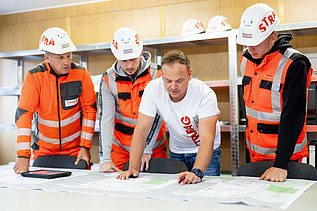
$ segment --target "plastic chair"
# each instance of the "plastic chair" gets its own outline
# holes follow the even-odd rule
[[[179,173],[184,171],[188,171],[188,169],[185,163],[184,162],[172,159],[160,158],[151,158],[150,162],[150,166],[148,170],[143,172],[155,173],[170,174],[174,174]],[[124,166],[123,171],[128,170],[129,166],[129,160]]]
[[[76,165],[74,165],[75,162],[77,158],[76,156],[64,155],[48,155],[44,156],[40,156],[35,159],[32,166],[37,167],[57,168],[80,169],[87,169],[87,164],[85,160],[81,159],[79,163]]]
[[[288,166],[288,173],[287,178],[292,179],[296,179],[317,180],[317,170],[311,165],[303,163],[291,161]],[[238,170],[237,176],[242,176],[259,177],[269,168],[273,166],[273,161],[264,161],[262,162],[258,162],[246,163],[241,166]]]

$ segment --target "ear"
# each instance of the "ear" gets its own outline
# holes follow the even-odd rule
[[[189,76],[191,81],[192,75],[192,69],[189,70]]]
[[[277,39],[278,33],[274,31],[274,33],[273,31],[271,35],[270,38],[271,43],[273,43],[274,44]]]
[[[45,61],[48,62],[49,62],[49,56],[46,54],[44,54]]]

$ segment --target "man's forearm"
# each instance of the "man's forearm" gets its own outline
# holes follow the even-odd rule
[[[217,116],[218,115],[214,116],[203,118],[199,120],[199,127],[200,145],[193,168],[198,168],[202,170],[204,173],[207,168],[211,159],[213,151],[214,142],[216,131]]]
[[[129,169],[139,170],[140,162],[142,156],[144,151],[145,145],[146,135],[147,134],[142,131],[139,131],[139,132],[135,130],[135,131],[131,145],[130,156],[130,160]]]
[[[210,143],[205,144],[201,144],[201,145],[198,151],[195,162],[193,168],[198,168],[202,170],[204,173],[207,168],[211,159],[213,151],[213,140],[211,145]]]
[[[134,169],[139,170],[140,162],[142,156],[144,151],[147,136],[151,126],[154,119],[155,118],[151,117],[145,115],[141,113],[139,113],[139,115],[137,125],[134,131],[133,137],[131,145],[130,156],[130,160],[129,169]]]

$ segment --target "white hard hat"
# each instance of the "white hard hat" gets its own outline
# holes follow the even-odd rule
[[[232,29],[227,18],[223,16],[218,15],[211,18],[210,19],[208,23],[208,26],[206,30],[206,34],[207,33],[222,31],[230,30]]]
[[[140,56],[143,50],[143,43],[136,31],[131,28],[127,27],[125,27],[118,29],[114,34],[114,36],[111,45],[111,50],[114,56],[119,60],[125,60],[137,58]]]
[[[183,27],[181,32],[181,36],[188,35],[198,34],[201,33],[205,32],[205,29],[201,21],[200,21],[196,19],[188,19],[183,23]]]
[[[56,54],[62,54],[74,51],[77,49],[74,45],[67,33],[67,32],[60,28],[56,27],[52,27],[43,32],[40,39],[39,44],[39,49],[40,51],[44,51]]]
[[[267,5],[263,3],[253,5],[246,9],[242,16],[241,20],[238,34],[237,39],[237,43],[241,45],[250,46],[257,46],[263,41],[276,29],[280,22],[280,21],[276,13],[272,8]]]

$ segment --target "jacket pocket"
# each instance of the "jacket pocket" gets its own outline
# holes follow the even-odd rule
[[[116,122],[115,125],[115,130],[116,130],[124,134],[128,135],[132,135],[134,131],[134,128],[124,125],[118,122]]]
[[[71,82],[63,83],[60,85],[61,93],[62,106],[64,110],[68,110],[76,107],[79,103],[79,96],[82,92],[82,82],[80,81],[75,81]]]
[[[243,88],[243,98],[246,102],[248,100],[251,92],[252,85],[251,83],[252,77],[247,76],[243,76],[242,82]]]
[[[121,99],[125,101],[128,99],[131,99],[131,93],[118,93],[118,99]]]
[[[257,125],[257,129],[259,133],[266,134],[278,134],[279,125],[275,125],[267,124],[258,123]]]
[[[273,82],[272,81],[262,80],[261,79],[260,88],[268,90],[271,90],[276,92],[280,92],[281,88],[282,90],[283,84],[279,84],[278,86],[273,86]]]

